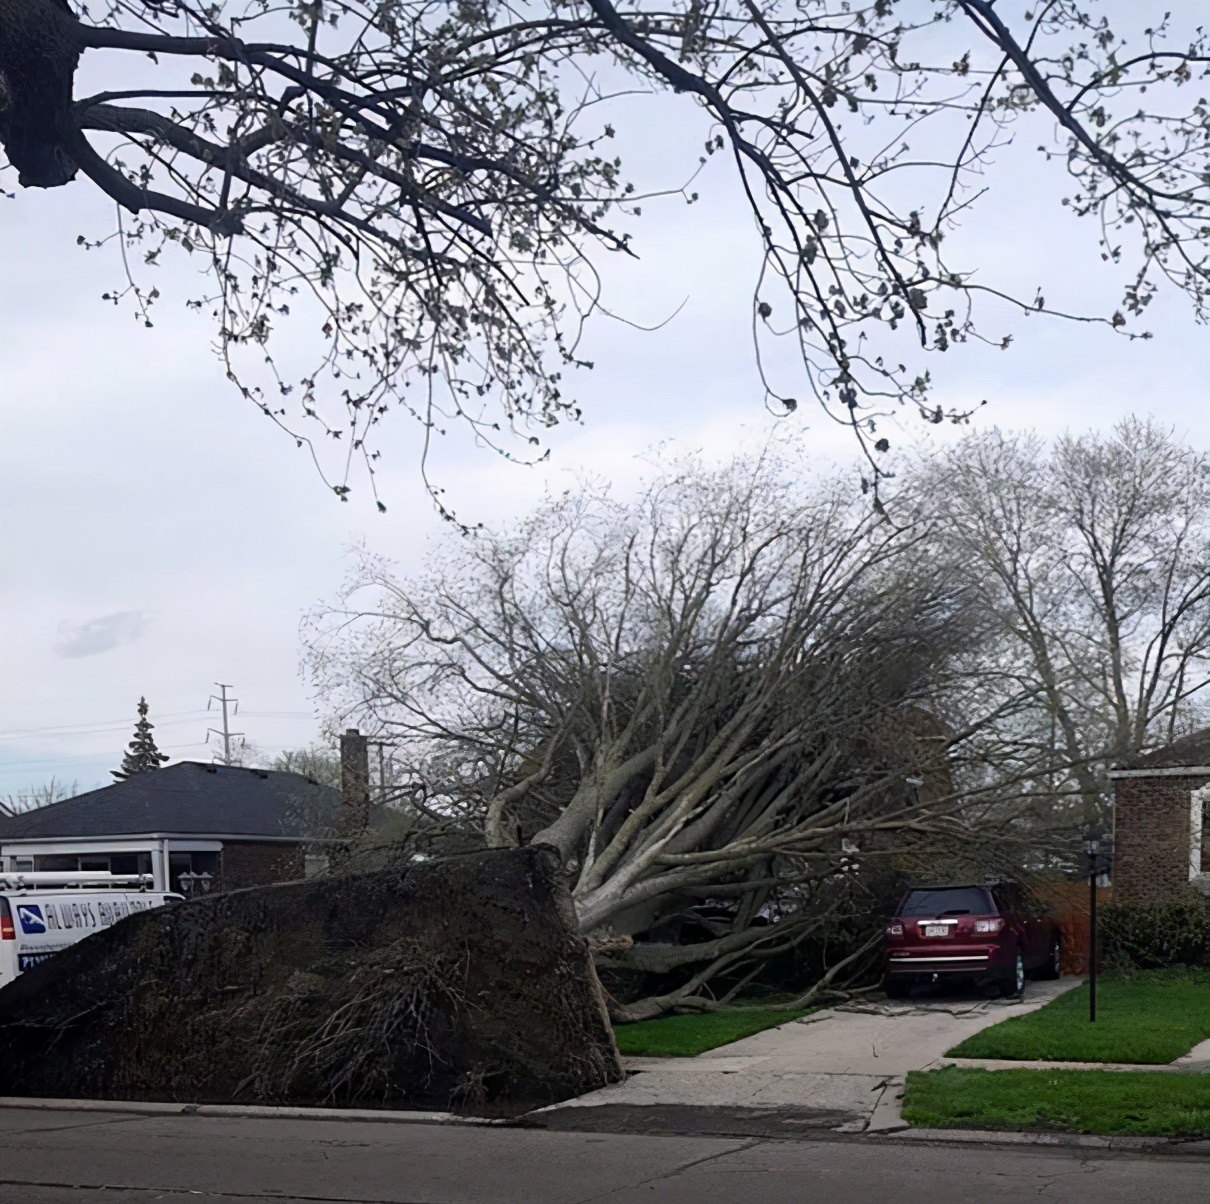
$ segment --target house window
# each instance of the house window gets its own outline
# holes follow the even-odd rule
[[[170,869],[170,890],[189,895],[209,892],[215,885],[218,875],[218,853],[213,851],[173,851],[169,853]]]
[[[1202,875],[1210,875],[1210,784],[1192,792],[1191,799],[1191,843],[1190,878],[1194,879]]]
[[[37,871],[52,871],[56,872],[75,871],[80,870],[79,856],[75,854],[50,854],[38,856],[37,861]]]
[[[147,874],[152,873],[151,852],[110,853],[97,852],[82,854],[54,854],[38,855],[36,867],[32,858],[22,859],[29,862],[29,868],[41,871],[82,871],[105,872],[122,875]]]
[[[1207,839],[1207,835],[1210,831],[1210,791],[1202,791],[1207,796],[1203,799],[1202,806],[1201,847],[1201,873],[1210,873],[1210,840]]]

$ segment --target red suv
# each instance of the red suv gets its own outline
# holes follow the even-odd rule
[[[907,891],[886,931],[884,986],[888,997],[905,998],[913,987],[922,983],[966,979],[997,987],[1003,995],[1021,994],[1027,974],[1053,979],[1059,977],[1061,965],[1061,935],[1056,925],[1017,883],[993,885],[920,886]]]

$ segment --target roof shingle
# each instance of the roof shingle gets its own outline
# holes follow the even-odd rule
[[[1210,766],[1210,728],[1206,728],[1175,740],[1170,744],[1135,758],[1125,768],[1138,769]]]
[[[339,791],[298,774],[184,761],[9,818],[0,818],[0,840],[72,837],[124,836],[147,833],[263,837],[301,836],[314,833],[316,827],[333,822],[340,803]]]

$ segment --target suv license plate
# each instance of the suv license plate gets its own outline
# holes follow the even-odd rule
[[[939,937],[945,937],[948,931],[947,927],[943,925],[926,925],[924,929],[924,935],[926,938]]]

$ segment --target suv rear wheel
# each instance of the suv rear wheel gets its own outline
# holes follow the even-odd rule
[[[1001,994],[1005,997],[1019,996],[1023,994],[1025,983],[1025,974],[1023,952],[1019,947],[1016,952],[1013,968],[1005,974],[1001,981]]]
[[[1038,972],[1038,978],[1045,980],[1055,980],[1061,977],[1061,936],[1056,932],[1053,938],[1051,950],[1046,960]]]
[[[909,996],[913,984],[911,978],[905,975],[889,975],[885,976],[883,985],[886,996],[890,999],[904,999]]]

